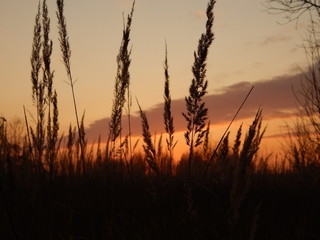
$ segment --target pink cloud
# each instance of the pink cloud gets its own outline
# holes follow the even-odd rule
[[[251,95],[236,119],[238,120],[252,118],[260,106],[262,107],[265,120],[277,118],[288,118],[295,115],[296,103],[292,88],[298,89],[302,78],[301,74],[280,76],[267,81],[259,81],[254,83],[242,82],[225,87],[220,89],[218,93],[208,95],[203,98],[209,111],[208,117],[212,124],[222,124],[230,121],[249,90],[254,84],[255,87]],[[163,103],[159,103],[150,109],[144,109],[148,119],[152,133],[159,133],[164,132],[163,115]],[[97,120],[86,129],[86,133],[89,139],[98,139],[99,133],[105,141],[108,131],[109,118],[105,118]],[[181,113],[185,111],[185,99],[172,100],[172,110],[174,117],[174,123],[176,131],[184,131],[186,128],[186,122]],[[132,134],[137,136],[141,134],[141,120],[139,114],[135,113],[131,118]],[[127,133],[127,117],[123,118],[123,132]],[[143,109],[143,102],[141,104]]]

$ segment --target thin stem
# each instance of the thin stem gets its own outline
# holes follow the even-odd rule
[[[71,63],[70,65],[71,51],[69,41],[69,36],[68,36],[66,23],[64,15],[64,0],[57,0],[57,4],[58,10],[56,14],[58,19],[59,25],[59,36],[60,46],[62,53],[63,60],[66,70],[69,81],[69,84],[71,88],[73,102],[78,132],[80,148],[80,155],[82,163],[83,171],[84,174],[85,172],[84,151],[84,146],[83,137],[84,135],[81,130],[80,125],[76,100],[74,88],[74,83],[73,78],[71,72]]]
[[[216,154],[219,147],[223,140],[225,136],[228,132],[230,127],[240,111],[247,100],[249,96],[254,88],[254,86],[252,86],[252,87],[248,93],[247,94],[241,105],[239,107],[233,118],[229,124],[227,128],[224,133],[220,139],[220,140],[214,151],[209,160],[207,166],[203,175],[203,177],[205,177],[212,161]]]
[[[31,154],[31,159],[34,164],[34,162],[32,148],[30,133],[28,121],[27,117],[26,112],[25,106],[23,104],[24,115],[26,127],[28,140],[29,146],[29,154]]]

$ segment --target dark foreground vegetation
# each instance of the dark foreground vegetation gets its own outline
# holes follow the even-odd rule
[[[312,165],[296,168],[280,165],[268,166],[266,160],[257,156],[258,141],[261,137],[259,132],[260,116],[256,117],[243,143],[238,137],[230,147],[228,137],[224,140],[207,172],[208,158],[214,150],[195,152],[189,174],[188,157],[183,157],[177,166],[173,166],[172,174],[168,172],[168,154],[163,153],[158,155],[159,173],[153,171],[142,154],[134,154],[129,164],[119,159],[108,158],[104,151],[98,148],[93,152],[89,150],[84,154],[86,173],[82,172],[82,161],[77,144],[70,144],[74,139],[69,138],[68,147],[59,150],[51,171],[46,162],[40,171],[30,152],[26,138],[19,138],[17,142],[3,132],[7,124],[3,122],[1,126],[0,151],[0,227],[0,239],[170,239],[319,239],[320,235],[320,172],[318,167]]]
[[[74,105],[76,128],[70,127],[67,137],[59,136],[58,97],[53,84],[54,74],[50,65],[53,42],[49,39],[50,21],[45,0],[39,6],[35,21],[31,60],[32,99],[35,109],[34,117],[29,109],[23,122],[10,122],[0,115],[0,240],[37,239],[86,240],[114,239],[320,239],[320,140],[319,121],[320,117],[319,44],[312,45],[314,38],[310,38],[311,65],[299,96],[301,107],[296,126],[290,132],[292,138],[284,158],[273,164],[269,163],[270,157],[259,156],[258,152],[265,130],[262,126],[262,110],[258,108],[257,113],[248,129],[243,129],[241,124],[234,140],[230,140],[228,128],[218,145],[213,148],[209,138],[210,124],[207,120],[208,111],[202,98],[207,92],[206,63],[209,48],[214,39],[212,31],[214,0],[210,0],[207,7],[206,31],[200,37],[192,68],[193,77],[186,100],[186,110],[183,114],[186,120],[185,139],[189,150],[175,166],[173,162],[173,153],[176,143],[173,116],[171,112],[171,102],[168,59],[166,54],[164,66],[165,83],[164,92],[164,124],[165,134],[156,142],[150,133],[148,119],[138,102],[142,125],[143,153],[139,153],[131,138],[130,113],[131,106],[130,79],[130,34],[135,1],[125,23],[117,62],[118,66],[114,89],[114,98],[107,142],[89,145],[85,135],[84,118],[79,118],[70,61],[71,53],[65,17],[63,0],[57,0],[57,12],[60,46]],[[128,119],[128,134],[122,131],[122,112],[125,106]],[[239,108],[240,111],[252,88]]]

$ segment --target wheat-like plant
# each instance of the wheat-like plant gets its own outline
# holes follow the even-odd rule
[[[223,135],[220,139],[208,162],[203,175],[205,177],[207,173],[211,163],[216,155],[217,151],[225,136],[229,130],[229,129],[239,113],[247,100],[251,93],[254,88],[254,86],[251,87],[253,88],[251,88],[242,102],[234,116],[230,122]],[[241,129],[238,141],[239,140],[240,141],[241,133]],[[240,144],[240,142],[239,143],[236,144]],[[239,132],[238,133],[239,135]]]
[[[35,164],[36,170],[39,175],[42,171],[43,167],[43,156],[45,136],[45,129],[44,125],[45,117],[45,94],[44,96],[45,88],[45,83],[41,80],[40,76],[40,72],[42,65],[42,61],[41,52],[42,44],[41,39],[42,39],[41,14],[41,7],[39,2],[38,6],[38,10],[35,19],[34,31],[32,48],[31,61],[31,71],[32,93],[32,97],[33,103],[37,109],[36,124],[36,130],[30,129],[31,134],[32,138],[35,158],[36,162]]]
[[[142,109],[137,99],[137,103],[139,108],[142,126],[142,130],[143,140],[144,142],[143,147],[145,154],[145,159],[151,169],[158,175],[159,175],[159,168],[157,164],[156,157],[156,151],[154,145],[152,141],[149,125],[146,114],[145,113]]]
[[[51,60],[52,48],[53,44],[49,37],[50,29],[50,21],[46,0],[43,1],[42,12],[43,40],[42,44],[43,46],[42,50],[43,66],[43,81],[46,87],[47,93],[46,101],[48,106],[47,128],[47,133],[46,158],[47,164],[49,168],[49,178],[52,180],[55,169],[57,164],[56,163],[57,147],[59,126],[58,117],[58,110],[57,95],[56,91],[53,91],[53,83],[54,73],[51,69]]]
[[[59,125],[58,118],[57,93],[53,89],[53,83],[54,73],[51,69],[52,42],[49,37],[50,29],[50,20],[46,0],[44,0],[42,6],[42,15],[41,12],[41,5],[39,1],[38,10],[35,19],[34,32],[31,57],[31,71],[32,93],[32,99],[37,111],[36,124],[36,129],[30,128],[30,135],[26,114],[25,115],[28,131],[28,139],[32,138],[34,152],[32,155],[36,161],[35,166],[36,171],[43,176],[44,170],[44,164],[46,164],[49,170],[49,174],[51,181],[53,176],[53,169],[57,147]],[[42,69],[42,77],[39,75]],[[47,120],[47,125],[45,128],[45,121]],[[29,144],[31,147],[31,141],[29,140]],[[47,119],[45,118],[47,113]]]
[[[210,128],[210,121],[208,121],[206,131],[204,138],[203,144],[203,148],[204,158],[207,159],[209,155],[209,144]]]
[[[230,220],[232,227],[239,223],[238,222],[240,216],[239,211],[240,207],[248,192],[250,184],[250,179],[252,172],[252,164],[253,158],[257,152],[263,136],[265,132],[266,128],[261,131],[262,117],[262,109],[259,109],[256,114],[255,118],[251,125],[247,134],[246,135],[236,168],[235,176],[233,180],[233,184],[230,193]]]
[[[69,80],[69,84],[71,88],[72,97],[74,108],[78,133],[80,149],[80,156],[82,164],[82,172],[85,173],[85,168],[84,145],[84,132],[81,132],[80,120],[79,119],[76,100],[74,86],[75,82],[72,75],[71,68],[71,50],[69,41],[69,37],[68,35],[66,22],[64,14],[64,0],[58,0],[56,1],[57,5],[57,10],[56,14],[58,21],[59,38],[61,53],[62,51],[62,59],[66,70],[67,76]]]
[[[111,120],[109,124],[109,130],[110,132],[109,137],[113,144],[112,149],[116,152],[115,142],[120,135],[120,146],[121,144],[121,134],[122,128],[121,124],[122,120],[122,113],[123,109],[126,99],[126,92],[127,94],[127,109],[128,113],[129,133],[129,150],[131,155],[131,136],[130,113],[131,102],[130,95],[130,74],[129,69],[131,62],[130,56],[131,54],[131,50],[129,50],[130,35],[131,29],[131,25],[134,11],[135,1],[134,1],[132,6],[131,13],[127,17],[127,21],[123,31],[122,41],[120,47],[119,53],[117,57],[117,72],[115,81],[114,92],[114,98],[112,107]]]
[[[75,168],[74,167],[74,146],[76,142],[76,128],[72,128],[72,127],[70,124],[68,134],[66,148],[67,146],[67,163],[68,175],[73,175],[74,173]]]
[[[229,136],[230,132],[228,132],[226,136],[224,138],[221,145],[220,146],[218,150],[218,155],[217,153],[219,161],[223,161],[222,162],[226,160],[228,156],[229,150]]]
[[[206,90],[208,83],[206,79],[206,62],[209,48],[214,39],[214,34],[212,31],[213,22],[214,18],[213,13],[213,9],[216,2],[215,0],[210,0],[208,4],[206,13],[207,17],[206,28],[206,32],[200,36],[197,50],[194,54],[194,63],[192,69],[194,77],[192,81],[191,85],[189,89],[189,96],[185,98],[187,112],[182,114],[187,122],[187,131],[185,132],[185,136],[186,142],[189,147],[188,172],[188,178],[190,178],[191,164],[195,147],[199,146],[201,144],[206,133],[205,124],[206,126],[207,114],[208,110],[205,106],[205,104],[202,99],[207,92]]]
[[[168,59],[167,48],[167,44],[165,44],[165,51],[164,72],[165,77],[164,98],[164,112],[163,114],[165,129],[168,136],[166,139],[167,149],[169,151],[169,155],[168,170],[167,168],[168,174],[171,174],[172,172],[173,148],[174,149],[178,141],[174,141],[174,133],[175,131],[173,121],[173,115],[171,109],[171,104],[170,83],[169,70]]]
[[[237,132],[236,138],[232,149],[233,151],[233,156],[236,158],[240,157],[239,156],[239,154],[241,142],[242,128],[243,124],[241,124]]]

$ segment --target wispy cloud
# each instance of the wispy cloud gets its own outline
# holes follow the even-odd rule
[[[261,67],[263,64],[263,62],[258,61],[260,62],[255,62],[253,63],[253,67],[256,68]]]
[[[201,10],[196,10],[198,11],[195,11],[194,15],[198,18],[205,19],[206,19],[206,15],[205,11]]]
[[[302,74],[296,74],[277,77],[267,81],[258,81],[253,84],[248,82],[243,82],[231,85],[220,89],[214,94],[207,95],[204,99],[209,110],[209,118],[212,124],[221,124],[229,122],[252,85],[256,86],[255,87],[250,97],[238,116],[237,120],[252,118],[260,106],[264,109],[264,120],[270,120],[276,118],[288,118],[295,115],[296,103],[292,88],[299,89]],[[163,103],[159,103],[150,109],[145,109],[150,125],[151,131],[159,133],[164,132],[163,121]],[[172,111],[174,115],[174,122],[176,131],[183,131],[186,127],[186,123],[181,114],[185,109],[185,99],[177,99],[172,101]],[[105,138],[107,134],[109,118],[105,118],[96,121],[89,126],[85,131],[90,139],[97,139],[100,133]],[[141,121],[139,115],[137,114],[132,116],[131,123],[133,135],[141,135]],[[127,119],[124,117],[123,128],[124,133],[127,132]]]
[[[288,36],[280,34],[276,34],[278,35],[273,35],[269,37],[268,36],[267,38],[258,44],[262,45],[267,45],[280,42],[286,42],[292,39],[292,36]]]
[[[269,135],[264,135],[264,139],[277,139],[281,138],[288,139],[288,133],[286,132],[284,133],[275,134]]]

